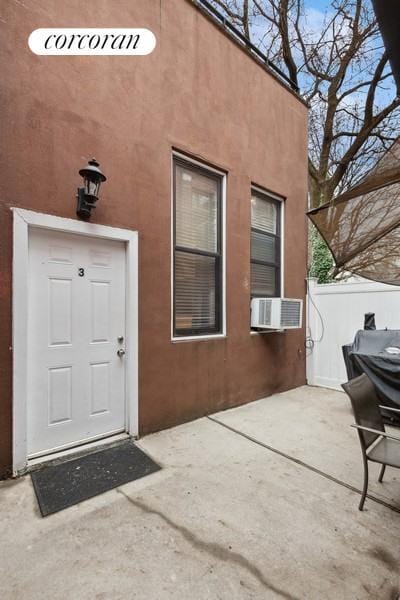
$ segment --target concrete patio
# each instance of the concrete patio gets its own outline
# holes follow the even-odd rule
[[[40,517],[29,476],[0,483],[0,567],[2,600],[58,600],[129,599],[148,600],[269,599],[362,600],[367,598],[393,600],[400,597],[400,473],[388,467],[383,485],[376,482],[378,467],[371,469],[370,496],[362,513],[357,510],[362,476],[361,456],[356,432],[348,426],[353,421],[346,395],[321,388],[303,387],[144,438],[138,444],[164,467],[160,472],[119,488],[44,519]]]

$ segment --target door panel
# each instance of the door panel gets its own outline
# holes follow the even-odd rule
[[[105,342],[109,342],[110,318],[110,281],[94,281],[90,281],[91,293],[92,318],[91,339],[91,343]]]
[[[67,279],[53,278],[49,277],[49,296],[48,300],[49,312],[49,346],[64,344],[71,344],[72,303],[72,279]]]
[[[109,411],[110,397],[109,399],[110,391],[110,363],[101,363],[91,364],[91,416],[97,414],[103,413]]]
[[[28,369],[28,452],[30,456],[77,444],[125,430],[125,359],[117,355],[117,351],[125,345],[117,340],[121,335],[125,340],[125,245],[119,242],[32,228],[29,237],[29,262]]]
[[[50,425],[67,421],[70,421],[72,417],[72,369],[71,365],[66,367],[56,368],[49,368],[48,373],[48,407],[49,413],[48,424]]]

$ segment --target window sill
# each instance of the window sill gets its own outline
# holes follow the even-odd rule
[[[212,335],[192,336],[172,337],[170,342],[175,343],[186,342],[205,341],[209,341],[228,338],[226,334],[216,334]]]
[[[267,329],[263,331],[260,331],[250,330],[250,335],[260,335],[275,333],[285,333],[286,330],[284,329]]]

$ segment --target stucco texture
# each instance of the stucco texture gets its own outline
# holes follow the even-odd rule
[[[305,105],[267,72],[188,0],[74,0],[64,3],[47,0],[2,3],[0,14],[2,79],[1,102],[2,158],[0,164],[0,192],[2,231],[0,240],[1,308],[0,365],[0,474],[7,475],[11,462],[12,403],[11,335],[12,216],[10,206],[76,219],[76,188],[81,182],[77,172],[93,154],[108,176],[92,221],[139,231],[139,414],[141,435],[209,413],[302,385],[305,381],[304,329],[261,335],[250,335],[250,186],[254,183],[285,198],[284,296],[304,299],[306,268],[307,114]],[[171,343],[171,154],[174,147],[227,172],[226,260],[227,300],[227,338],[208,341]],[[157,48],[148,56],[83,57],[37,56],[30,52],[27,42],[30,32],[39,27],[148,27],[157,37]]]

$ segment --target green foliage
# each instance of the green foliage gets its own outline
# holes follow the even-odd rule
[[[333,281],[333,278],[331,274],[334,264],[333,258],[328,247],[323,239],[315,228],[312,228],[310,239],[311,241],[311,263],[309,271],[309,276],[318,278],[318,283],[329,283]]]

